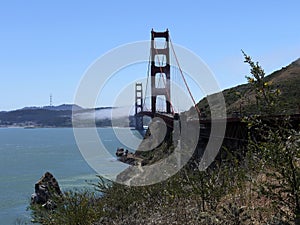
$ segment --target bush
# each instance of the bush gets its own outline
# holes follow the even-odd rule
[[[53,200],[58,203],[56,208],[52,210],[48,210],[39,205],[31,205],[33,220],[36,222],[46,225],[87,225],[92,224],[97,221],[102,215],[102,206],[98,196],[94,193],[90,191],[84,190],[86,191],[68,191],[64,193],[63,199],[59,199]]]

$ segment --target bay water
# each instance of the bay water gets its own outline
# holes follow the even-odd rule
[[[83,157],[77,145],[74,137],[72,128],[37,128],[33,129],[15,128],[0,128],[0,225],[21,224],[30,224],[30,211],[26,210],[30,202],[30,197],[34,190],[34,185],[47,170],[54,175],[58,181],[62,190],[78,190],[87,188],[91,188],[89,182],[97,182],[96,173],[88,164]],[[131,128],[97,128],[99,137],[106,148],[110,153],[109,157],[105,154],[105,159],[101,160],[103,171],[107,172],[106,168],[116,168],[115,172],[127,167],[116,160],[115,155],[116,149],[121,146],[126,148],[119,140],[115,134],[115,130],[126,135],[130,132],[141,140],[143,136],[134,130],[127,131]],[[117,174],[101,174],[109,177]],[[140,143],[132,143],[131,147],[136,146]]]

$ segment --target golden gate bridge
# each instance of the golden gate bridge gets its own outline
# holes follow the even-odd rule
[[[151,34],[151,44],[149,66],[150,70],[148,74],[146,89],[148,88],[148,79],[150,79],[150,83],[151,109],[148,109],[145,103],[146,93],[143,97],[143,88],[142,83],[136,83],[135,88],[135,128],[139,130],[143,129],[143,117],[146,116],[153,118],[157,117],[162,119],[164,121],[168,128],[173,129],[174,120],[179,120],[180,115],[178,111],[176,111],[171,99],[171,77],[170,54],[171,51],[173,55],[182,80],[195,109],[199,117],[192,122],[198,123],[201,130],[199,135],[203,138],[209,138],[211,127],[211,119],[204,118],[196,103],[180,65],[170,38],[168,29],[163,32],[157,32],[152,29]],[[248,134],[247,125],[238,117],[234,117],[230,118],[226,118],[226,129],[224,139],[242,141],[242,142],[248,139]],[[300,114],[291,115],[291,123],[295,126],[299,126],[300,118]],[[284,117],[280,115],[278,116],[274,116],[280,119]],[[159,106],[158,108],[158,103],[163,103]]]

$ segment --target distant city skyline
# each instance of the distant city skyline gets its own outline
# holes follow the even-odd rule
[[[189,49],[199,56],[214,73],[221,89],[225,89],[246,82],[245,76],[249,74],[249,68],[243,61],[242,49],[252,57],[254,61],[259,61],[267,74],[280,69],[300,57],[300,16],[299,12],[300,2],[295,0],[279,1],[262,1],[254,0],[246,3],[239,1],[196,1],[172,2],[155,0],[150,2],[132,1],[69,1],[71,0],[44,2],[31,0],[29,1],[1,1],[0,6],[0,74],[1,82],[0,97],[0,111],[5,111],[17,109],[29,106],[41,106],[50,105],[50,95],[52,95],[52,105],[72,104],[78,86],[84,74],[92,63],[107,52],[121,45],[143,40],[150,40],[150,30],[164,31],[168,27],[173,42]],[[146,77],[147,65],[140,65],[134,68],[129,68],[115,75],[118,80],[113,85],[108,82],[106,90],[102,94],[96,106],[112,106],[115,98],[115,94],[127,84],[134,82],[137,77]],[[194,86],[192,91],[197,102],[205,96]],[[133,101],[133,91],[124,107]]]

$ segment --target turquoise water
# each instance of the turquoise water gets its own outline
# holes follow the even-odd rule
[[[84,188],[89,186],[86,181],[96,181],[96,172],[92,170],[82,156],[76,144],[72,128],[40,128],[34,129],[12,128],[0,128],[0,219],[0,225],[18,224],[18,221],[24,222],[30,220],[30,212],[26,210],[29,203],[31,194],[34,192],[34,183],[47,171],[53,173],[63,190]],[[112,128],[98,128],[98,134],[105,146],[110,152],[112,156],[104,160],[103,168],[120,167],[120,163],[113,157],[117,147],[124,146],[116,137]],[[124,130],[124,135],[128,135],[128,128],[116,128],[121,134]],[[135,131],[130,131],[140,138],[142,137]]]

